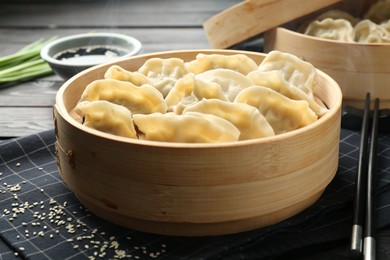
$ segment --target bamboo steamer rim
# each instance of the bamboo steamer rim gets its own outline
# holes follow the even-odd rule
[[[121,62],[129,62],[133,60],[140,59],[144,60],[155,57],[166,56],[175,57],[175,53],[178,55],[188,53],[194,53],[195,55],[199,53],[212,54],[222,54],[227,55],[242,54],[252,56],[266,57],[266,54],[257,52],[236,50],[206,49],[196,49],[194,50],[182,50],[158,52],[139,55],[120,59],[107,63],[94,66],[77,74],[68,80],[61,86],[56,95],[56,103],[54,107],[63,118],[74,127],[80,130],[101,138],[108,139],[114,141],[137,145],[170,148],[180,148],[184,149],[191,148],[201,149],[238,147],[277,141],[292,138],[312,129],[317,127],[325,121],[330,120],[334,117],[342,103],[342,93],[340,88],[336,82],[328,75],[320,70],[316,69],[318,75],[326,80],[333,89],[332,90],[337,98],[334,105],[320,118],[316,121],[308,125],[295,130],[273,136],[232,142],[214,143],[187,143],[169,142],[142,140],[118,136],[90,128],[76,121],[70,114],[65,105],[63,97],[66,90],[71,86],[73,82],[98,69],[108,68]],[[88,83],[84,84],[86,88]]]
[[[279,30],[287,32],[293,35],[313,40],[314,41],[325,42],[329,44],[338,45],[344,45],[349,46],[350,44],[352,48],[359,46],[359,47],[372,48],[376,48],[385,46],[389,46],[390,48],[390,43],[370,43],[352,42],[348,42],[335,40],[327,39],[309,35],[299,32],[295,31],[285,28],[281,27],[277,27],[276,30]]]

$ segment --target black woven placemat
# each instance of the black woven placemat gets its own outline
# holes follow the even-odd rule
[[[58,174],[54,150],[55,135],[52,130],[21,138],[11,140],[0,143],[0,208],[2,216],[0,220],[0,259],[13,259],[17,257],[29,259],[184,259],[281,259],[285,257],[291,258],[294,253],[301,255],[308,251],[312,256],[314,248],[327,248],[333,245],[337,247],[347,243],[350,235],[354,181],[358,155],[359,132],[342,129],[341,134],[339,167],[336,176],[320,199],[312,206],[303,212],[287,220],[272,226],[248,232],[231,235],[212,237],[196,237],[192,238],[155,235],[136,231],[118,226],[101,219],[88,212],[78,201],[71,191],[63,184]],[[388,135],[382,135],[379,140],[378,190],[377,223],[379,228],[386,228],[390,223],[390,139]],[[335,255],[345,254],[339,250]]]

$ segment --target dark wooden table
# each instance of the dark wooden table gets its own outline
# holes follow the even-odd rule
[[[28,44],[41,38],[49,38],[53,36],[61,37],[69,35],[94,31],[99,32],[117,32],[132,36],[140,40],[143,45],[143,53],[171,50],[210,48],[202,25],[205,20],[223,10],[241,1],[238,0],[211,1],[205,0],[192,1],[188,0],[134,0],[128,1],[106,0],[1,0],[0,4],[0,56],[11,54]],[[5,88],[0,88],[0,140],[27,135],[52,128],[52,107],[55,101],[56,92],[64,81],[59,77],[54,75],[27,82]]]

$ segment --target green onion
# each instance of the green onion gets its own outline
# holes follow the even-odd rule
[[[13,54],[2,57],[0,57],[0,85],[10,83],[15,83],[29,80],[53,74],[53,72],[49,65],[40,56],[40,52],[43,46],[53,39],[46,40],[40,39],[26,46],[17,52]]]

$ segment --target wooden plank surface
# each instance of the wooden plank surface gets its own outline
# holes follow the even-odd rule
[[[189,0],[146,0],[142,1],[136,0],[127,1],[97,0],[93,1],[89,0],[70,1],[66,0],[26,1],[10,0],[12,1],[2,1],[0,12],[2,26],[15,27],[91,27],[105,28],[114,27],[199,27],[206,19],[223,10],[239,2],[241,2],[237,0],[210,1],[202,0],[193,1]],[[24,19],[15,19],[15,16],[20,17]]]
[[[130,35],[140,40],[143,45],[143,53],[173,50],[210,48],[202,25],[205,20],[219,12],[241,1],[238,0],[210,1],[206,0],[191,1],[187,0],[133,0],[129,1],[93,0],[11,0],[7,1],[0,1],[0,56],[4,56],[15,52],[29,43],[41,38],[59,37],[88,32],[115,32]],[[10,138],[27,135],[52,128],[52,107],[55,102],[55,96],[57,91],[64,82],[60,77],[54,75],[0,89],[0,139]]]

